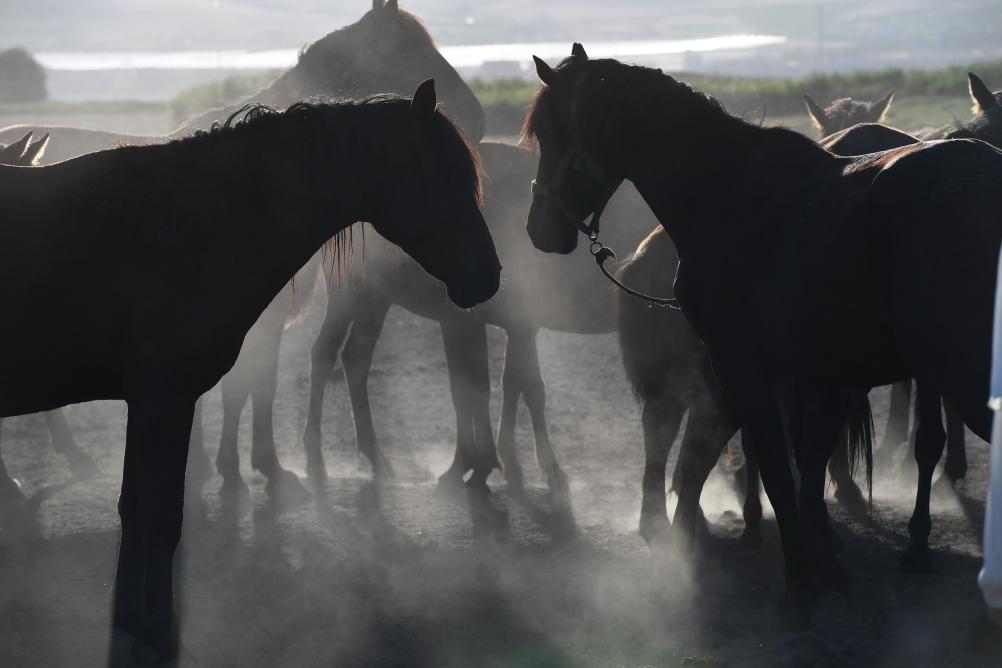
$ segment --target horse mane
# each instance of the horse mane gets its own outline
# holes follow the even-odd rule
[[[294,103],[284,110],[256,102],[248,103],[228,116],[223,123],[216,122],[207,130],[199,130],[189,136],[171,140],[167,145],[188,145],[215,141],[224,136],[243,134],[256,134],[283,125],[292,125],[301,133],[303,122],[318,121],[331,125],[344,124],[346,116],[359,109],[385,109],[406,107],[405,113],[410,114],[411,99],[392,93],[379,93],[355,99],[312,98]],[[458,125],[443,113],[437,111],[434,116],[435,145],[440,152],[441,157],[450,170],[460,175],[463,188],[473,195],[478,205],[482,206],[484,173],[479,154]],[[345,253],[349,264],[353,255],[352,226],[348,226],[326,242],[322,250],[325,259],[331,258],[332,267],[340,277]]]
[[[669,97],[675,102],[685,105],[694,105],[714,116],[744,122],[730,114],[718,100],[685,82],[677,80],[659,69],[627,64],[611,59],[596,59],[585,61],[591,68],[585,81],[580,81],[578,85],[592,85],[595,79],[601,80],[604,89],[603,94],[589,97],[585,113],[590,117],[607,115],[611,109],[636,99],[638,94],[648,94],[652,89],[657,94]],[[541,101],[550,87],[544,85],[540,87],[530,101],[521,134],[521,143],[530,144],[535,142],[542,113],[539,110]],[[555,67],[554,72],[558,74],[573,69],[581,63],[576,57],[570,56]]]

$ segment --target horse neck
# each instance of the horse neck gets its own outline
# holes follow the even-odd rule
[[[240,130],[226,131],[214,140],[193,140],[162,148],[178,148],[170,168],[171,174],[181,174],[187,201],[201,202],[197,224],[209,227],[199,234],[199,252],[204,252],[222,271],[236,277],[246,289],[246,310],[254,318],[325,242],[366,215],[365,201],[371,201],[370,184],[380,182],[366,173],[364,132],[351,137],[342,129],[337,137],[325,137],[325,141],[336,141],[337,148],[325,145],[337,158],[318,169],[304,164],[303,156],[311,152],[300,142],[288,140],[294,129],[290,126],[287,133],[271,127],[258,142],[242,141]]]
[[[743,207],[759,202],[791,203],[789,195],[800,189],[818,187],[823,175],[836,168],[835,158],[806,137],[782,128],[759,128],[714,109],[708,109],[703,113],[687,114],[684,122],[658,124],[638,118],[632,127],[639,141],[628,143],[635,147],[626,174],[682,252],[687,244],[698,236],[713,238],[734,233],[737,229],[760,221],[761,217],[749,216]]]

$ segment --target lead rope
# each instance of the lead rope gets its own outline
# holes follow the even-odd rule
[[[678,299],[673,297],[668,298],[651,296],[628,287],[611,274],[604,264],[609,260],[616,260],[617,256],[612,249],[601,243],[598,239],[600,218],[615,189],[614,189],[600,200],[592,216],[590,225],[586,228],[582,227],[582,232],[586,233],[590,242],[589,252],[595,259],[598,266],[607,279],[627,294],[663,308],[675,310],[682,310]]]

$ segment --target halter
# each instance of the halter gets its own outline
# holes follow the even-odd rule
[[[604,245],[598,240],[601,214],[623,180],[609,177],[587,150],[579,134],[573,131],[571,140],[563,154],[549,183],[542,183],[535,179],[531,181],[531,195],[548,199],[555,205],[563,219],[587,237],[590,242],[589,251],[606,277],[625,293],[665,308],[680,310],[681,306],[677,299],[650,296],[626,286],[608,271],[604,263],[609,259],[616,260],[617,256],[612,249]],[[583,221],[583,217],[574,213],[564,200],[561,190],[569,170],[578,171],[582,169],[602,193],[587,224]],[[574,97],[571,108],[572,122],[579,102]],[[575,83],[572,91],[577,88],[585,73],[581,74]]]

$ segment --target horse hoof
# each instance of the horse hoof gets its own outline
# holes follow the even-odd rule
[[[547,485],[552,492],[563,493],[567,493],[569,490],[569,485],[568,480],[565,474],[560,468],[557,468],[547,475]]]
[[[763,544],[763,540],[761,531],[758,527],[752,528],[746,526],[741,535],[739,541],[743,548],[757,550],[761,548]]]
[[[19,504],[23,505],[27,503],[27,498],[21,488],[20,482],[12,478],[8,478],[5,480],[0,480],[0,504]]]
[[[237,498],[238,497],[245,497],[250,495],[249,487],[239,474],[235,475],[231,474],[223,477],[223,482],[220,488],[219,493],[221,497]]]
[[[851,515],[856,516],[865,515],[868,510],[868,504],[859,487],[854,482],[846,484],[840,485],[835,492],[835,500]]]
[[[316,487],[321,487],[325,486],[328,480],[328,476],[325,464],[321,458],[315,459],[308,456],[306,471],[308,480]]]
[[[652,554],[662,554],[667,551],[671,543],[672,529],[666,514],[655,514],[653,515],[642,515],[639,528],[639,533],[644,540]]]
[[[279,469],[275,475],[267,481],[266,490],[279,505],[284,508],[293,508],[309,501],[313,497],[295,474],[285,469]]]
[[[933,559],[931,550],[926,546],[921,547],[909,546],[902,554],[900,558],[899,563],[901,570],[905,572],[916,573],[929,573],[933,571]]]
[[[526,493],[523,479],[518,476],[506,477],[506,492],[510,497],[522,499],[526,497]]]
[[[395,479],[397,477],[393,468],[388,459],[380,453],[376,458],[372,465],[374,479],[380,481],[387,481]]]
[[[154,666],[158,668],[174,668],[181,665],[182,657],[184,665],[197,665],[196,659],[188,650],[182,647],[180,651],[180,657],[174,652],[164,651],[156,648],[132,634],[120,628],[114,628],[112,635],[108,664],[110,668],[133,668],[137,666]]]

